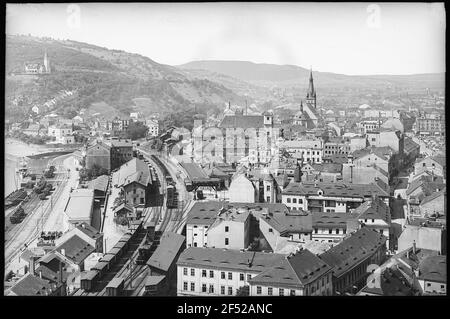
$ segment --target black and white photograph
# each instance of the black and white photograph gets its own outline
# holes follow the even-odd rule
[[[304,297],[400,297],[447,296],[445,65],[446,15],[444,3],[290,2],[104,3],[7,3],[5,7],[4,138],[4,298],[15,300],[15,296],[52,297],[178,297],[181,306],[173,312],[211,317],[216,312],[262,314],[272,313],[271,302],[258,303],[258,297],[287,298],[296,303]],[[194,297],[252,297],[253,304],[224,304],[220,309],[190,304]]]

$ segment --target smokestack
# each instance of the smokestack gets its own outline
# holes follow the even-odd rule
[[[413,253],[416,254],[416,243],[414,239],[413,244],[412,248],[413,246]]]

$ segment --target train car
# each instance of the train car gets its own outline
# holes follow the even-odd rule
[[[115,246],[113,248],[119,249],[120,251],[121,257],[127,249],[128,247],[128,242],[124,241],[120,241],[118,242],[117,242]]]
[[[142,244],[138,249],[138,256],[136,260],[136,263],[139,265],[145,265],[150,256],[150,250],[152,246],[151,244]]]
[[[167,199],[166,204],[167,208],[177,208],[177,200],[178,200],[176,191],[176,187],[173,185],[168,185],[167,188]]]
[[[114,254],[112,254],[108,252],[107,254],[102,257],[100,261],[102,261],[108,263],[109,265],[113,265],[117,260],[118,259],[116,255]]]
[[[109,250],[107,255],[114,255],[115,257],[115,261],[117,261],[122,257],[123,253],[123,247],[116,247],[114,246],[113,248]]]
[[[102,278],[104,274],[108,271],[109,271],[110,267],[110,262],[106,261],[104,261],[100,260],[95,266],[90,269],[98,271],[99,274],[98,279]]]
[[[109,282],[106,288],[106,290],[107,296],[120,296],[123,294],[124,284],[124,278],[119,277],[115,277],[114,279]]]
[[[91,271],[81,273],[80,286],[82,290],[89,292],[93,290],[99,278],[99,271],[95,270],[89,270]]]

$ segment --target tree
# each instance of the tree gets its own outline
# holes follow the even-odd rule
[[[134,140],[145,137],[146,136],[148,131],[148,127],[141,122],[131,122],[128,127],[125,133],[127,138]]]
[[[236,292],[236,296],[249,296],[249,286],[243,286],[239,288],[238,288]]]

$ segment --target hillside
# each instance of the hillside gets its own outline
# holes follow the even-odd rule
[[[58,95],[61,90],[78,92],[72,99],[60,103],[54,111],[71,116],[79,109],[93,107],[98,116],[126,115],[131,111],[140,111],[146,114],[157,112],[163,115],[168,113],[179,112],[194,108],[204,112],[223,108],[230,100],[234,103],[242,103],[246,99],[224,86],[206,79],[192,77],[174,67],[160,64],[144,56],[68,40],[58,40],[25,36],[6,36],[6,70],[5,101],[7,116],[22,116],[34,105],[40,105]],[[24,62],[42,62],[46,50],[52,67],[52,73],[47,75],[13,75],[23,72]],[[109,107],[94,107],[105,103]]]
[[[188,70],[205,70],[218,73],[257,85],[269,87],[275,85],[282,87],[293,87],[306,88],[308,83],[309,70],[298,66],[289,65],[260,64],[244,61],[224,61],[211,60],[207,61],[194,61],[179,66],[180,68]],[[314,72],[314,79],[317,87],[324,88],[381,88],[389,86],[404,87],[408,87],[414,89],[423,88],[443,89],[445,81],[445,73],[435,74],[397,75],[376,75],[354,76],[324,72]]]

